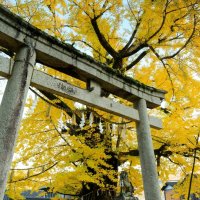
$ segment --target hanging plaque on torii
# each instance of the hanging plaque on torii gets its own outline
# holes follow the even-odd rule
[[[154,155],[150,127],[160,129],[163,127],[160,119],[147,115],[147,108],[154,108],[160,106],[166,92],[145,85],[116,73],[106,66],[94,60],[90,57],[80,52],[71,46],[60,42],[54,38],[34,27],[0,5],[0,45],[12,52],[17,53],[13,62],[9,58],[0,57],[0,75],[9,79],[5,90],[0,109],[0,199],[3,199],[8,171],[9,171],[13,155],[13,151],[28,90],[30,85],[42,91],[46,91],[99,109],[136,122],[137,128],[138,147],[140,156],[145,196],[145,200],[161,200]],[[42,72],[34,69],[36,62],[43,64],[80,80],[86,82],[86,88],[80,88]],[[129,107],[102,96],[102,91],[118,96],[135,104],[135,107]]]

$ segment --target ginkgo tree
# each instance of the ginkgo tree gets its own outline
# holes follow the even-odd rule
[[[199,0],[122,0],[28,0],[4,1],[3,4],[29,22],[40,29],[52,35],[64,43],[69,43],[74,47],[86,52],[98,61],[107,65],[114,70],[135,79],[148,85],[168,91],[165,102],[161,108],[151,111],[151,113],[163,119],[164,128],[160,131],[152,130],[158,172],[160,180],[165,181],[177,174],[180,179],[180,187],[176,190],[187,197],[189,185],[189,178],[191,174],[194,155],[199,162],[199,142],[194,142],[200,131],[199,123],[200,119],[199,112],[200,105],[199,62]],[[22,124],[16,149],[16,154],[8,183],[8,192],[15,200],[16,190],[20,193],[26,189],[37,189],[43,186],[49,187],[49,191],[72,194],[80,196],[89,195],[91,199],[110,199],[115,196],[119,169],[127,170],[130,178],[138,193],[142,192],[141,174],[134,123],[130,122],[95,109],[83,106],[79,106],[75,103],[66,99],[60,98],[55,95],[31,89],[39,98],[33,100],[31,96],[27,104],[29,109]],[[48,68],[39,66],[43,70],[51,74],[81,87],[84,83]],[[197,161],[194,170],[195,177],[192,184],[192,193],[199,193],[198,183],[199,179],[198,171],[200,167]],[[124,101],[114,96],[105,94],[117,101]],[[19,164],[24,164],[23,170],[19,169]]]

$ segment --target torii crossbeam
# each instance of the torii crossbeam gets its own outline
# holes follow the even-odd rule
[[[6,58],[0,57],[0,75],[9,79],[5,90],[0,109],[0,199],[3,199],[8,171],[9,171],[13,155],[13,151],[29,86],[31,85],[42,91],[47,91],[64,97],[105,111],[135,121],[137,125],[137,131],[138,145],[141,163],[145,195],[145,200],[161,200],[154,155],[150,127],[161,129],[162,125],[161,120],[147,115],[147,108],[154,108],[160,106],[166,92],[145,85],[139,82],[123,76],[110,69],[110,68],[96,61],[90,57],[80,52],[71,46],[60,42],[54,38],[34,27],[0,5],[0,45],[16,54],[14,61]],[[34,68],[36,62],[40,63],[53,68],[87,83],[87,87],[83,89],[70,84],[65,81],[56,78],[35,69]],[[129,107],[111,100],[102,96],[102,90],[108,93],[116,95],[131,102],[135,103],[136,107]]]

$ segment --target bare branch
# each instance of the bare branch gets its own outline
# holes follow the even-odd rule
[[[166,14],[173,13],[171,12],[179,11],[186,8],[195,7],[193,6],[198,5],[198,1],[195,2],[189,5],[177,8],[177,9],[170,10],[166,12]]]
[[[151,49],[154,54],[161,62],[166,71],[170,81],[172,88],[172,92],[174,96],[175,93],[174,86],[173,82],[171,78],[171,75],[167,67],[167,65],[162,59],[160,56],[151,45],[148,45],[150,49]]]
[[[70,145],[60,132],[57,128],[55,124],[53,122],[52,118],[50,116],[50,122],[53,124],[54,128],[58,134],[66,144],[70,146]]]
[[[51,162],[48,163],[34,167],[24,168],[12,168],[9,170],[14,171],[20,171],[31,170],[35,169],[42,168],[52,163],[49,163]]]
[[[51,169],[59,163],[57,162],[54,163],[54,164],[47,168],[43,170],[41,170],[41,172],[31,175],[30,175],[27,177],[16,180],[11,180],[7,183],[14,183],[22,181],[24,181],[33,177],[34,177],[38,176]]]
[[[154,36],[158,34],[164,25],[165,23],[167,12],[166,13],[167,9],[167,8],[170,2],[167,0],[166,0],[165,7],[163,12],[163,16],[162,21],[160,27],[146,40],[148,41],[154,37]]]
[[[129,0],[127,0],[128,5],[129,9],[137,22],[141,21],[137,19],[131,7]],[[138,13],[139,15],[139,12]]]
[[[105,59],[107,59],[107,57],[101,54],[100,51],[99,51],[96,49],[91,45],[87,42],[83,40],[77,40],[75,41],[80,42],[84,44],[93,50],[101,57]]]
[[[196,25],[197,21],[196,23],[196,18],[194,15],[194,20],[192,33],[191,34],[188,39],[187,39],[185,43],[178,51],[173,54],[172,55],[163,57],[161,60],[171,59],[172,58],[179,54],[188,44],[192,38],[195,32],[196,28]]]
[[[106,12],[111,9],[114,5],[112,5],[107,8],[102,12],[98,15],[94,17],[96,20],[105,14],[105,12]]]
[[[91,19],[90,15],[84,10],[74,1],[71,2],[73,3],[81,10]]]
[[[158,43],[165,42],[170,42],[174,40],[178,40],[183,39],[185,38],[182,36],[184,34],[180,34],[172,38],[166,39],[162,41],[161,41]]]

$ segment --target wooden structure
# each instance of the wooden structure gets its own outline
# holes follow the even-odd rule
[[[13,151],[28,89],[30,85],[35,87],[40,90],[56,94],[70,99],[114,114],[135,121],[137,125],[137,131],[139,151],[140,155],[143,179],[146,200],[160,200],[160,189],[158,183],[155,163],[155,159],[150,131],[150,126],[159,129],[163,126],[160,120],[147,114],[147,108],[151,109],[160,106],[166,92],[145,85],[139,82],[123,76],[117,73],[110,68],[94,60],[90,57],[80,52],[71,46],[63,43],[34,27],[0,5],[0,46],[3,47],[16,54],[14,62],[4,58],[0,58],[0,75],[9,79],[5,90],[0,109],[0,199],[3,198],[7,177],[13,155]],[[43,64],[85,82],[86,88],[79,88],[66,82],[34,69],[36,62]],[[102,91],[116,95],[135,104],[135,108],[122,105],[102,96]]]

